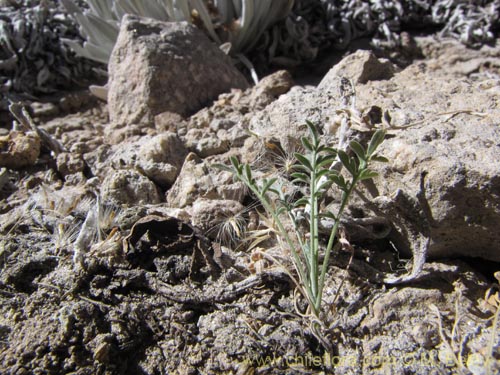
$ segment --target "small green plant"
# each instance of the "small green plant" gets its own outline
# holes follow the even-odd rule
[[[340,219],[358,182],[376,177],[377,173],[369,168],[369,164],[374,161],[388,161],[384,157],[377,155],[376,150],[383,140],[386,133],[380,129],[375,132],[366,150],[359,142],[351,141],[350,148],[353,152],[353,157],[342,150],[331,148],[322,143],[318,130],[314,124],[307,122],[311,136],[301,138],[304,153],[294,153],[296,161],[291,174],[291,183],[305,191],[304,195],[295,200],[287,194],[286,182],[279,178],[264,178],[258,181],[253,175],[251,167],[247,164],[241,164],[236,157],[230,158],[231,166],[218,165],[217,167],[232,173],[236,179],[244,183],[258,199],[267,213],[272,219],[278,230],[278,239],[283,246],[290,251],[293,263],[299,278],[298,285],[308,302],[313,314],[318,318],[321,310],[322,296],[330,257],[339,227]],[[334,184],[341,190],[341,203],[336,213],[320,208],[325,192]],[[322,247],[319,232],[319,226],[321,218],[329,218],[334,222],[322,257],[321,251]],[[338,171],[340,164],[348,171],[350,176],[346,178]],[[304,229],[304,222],[308,223],[308,229]]]

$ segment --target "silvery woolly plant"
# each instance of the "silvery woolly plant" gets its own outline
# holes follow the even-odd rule
[[[220,45],[227,43],[228,48],[233,55],[246,51],[254,45],[262,34],[270,25],[287,16],[293,5],[294,0],[215,0],[213,8],[208,6],[206,1],[202,0],[85,0],[90,8],[84,12],[73,0],[62,0],[63,5],[79,24],[85,41],[83,47],[75,41],[70,40],[66,41],[78,55],[103,63],[107,64],[118,35],[120,19],[126,14],[148,17],[163,21],[184,21],[191,22],[198,21],[212,40]]]
[[[57,90],[72,88],[84,77],[88,75],[93,67],[92,63],[75,57],[68,46],[61,42],[61,38],[72,39],[78,38],[79,32],[73,21],[57,4],[55,0],[38,1],[19,0],[0,2],[0,111],[8,111],[9,100],[14,101],[28,98],[33,100],[35,95],[52,93]]]
[[[231,172],[235,178],[245,184],[261,203],[267,215],[271,217],[277,229],[278,239],[285,249],[289,251],[298,276],[298,286],[307,300],[313,315],[319,318],[326,275],[331,254],[338,232],[341,217],[356,186],[360,181],[376,177],[377,173],[369,168],[370,163],[376,161],[387,162],[384,157],[377,155],[376,151],[386,135],[383,130],[376,130],[366,150],[358,141],[351,141],[349,146],[353,156],[342,150],[329,147],[322,142],[316,126],[308,121],[310,136],[301,139],[305,153],[294,153],[296,160],[290,182],[306,192],[303,196],[295,200],[288,196],[284,187],[278,178],[265,178],[258,180],[254,177],[251,167],[247,164],[241,164],[236,157],[230,158],[231,166],[217,165],[218,168]],[[333,184],[341,190],[340,205],[336,213],[320,209],[325,193]],[[320,221],[324,218],[332,219],[334,223],[326,244],[321,244],[319,231]],[[349,177],[344,177],[336,167],[339,161],[348,173]],[[303,224],[304,218],[308,224],[305,230]],[[289,231],[290,225],[294,229]]]

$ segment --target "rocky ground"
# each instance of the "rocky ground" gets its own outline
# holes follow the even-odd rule
[[[500,370],[498,315],[500,257],[498,228],[500,224],[500,46],[470,50],[454,42],[422,38],[395,56],[409,63],[403,68],[362,51],[348,55],[314,85],[296,85],[288,72],[278,71],[251,88],[220,95],[212,105],[186,117],[167,111],[155,116],[152,126],[138,127],[110,124],[107,105],[85,93],[74,93],[55,103],[33,103],[31,113],[35,123],[50,136],[42,138],[25,131],[10,132],[4,127],[0,140],[0,199],[0,372],[7,374],[445,374],[494,374]],[[265,175],[276,173],[286,177],[305,119],[321,123],[324,139],[335,144],[340,119],[348,118],[353,136],[362,141],[377,127],[386,127],[389,135],[380,150],[391,162],[378,168],[381,176],[359,189],[342,224],[354,252],[335,251],[324,295],[324,311],[319,329],[306,313],[305,303],[285,269],[290,262],[275,240],[271,225],[246,189],[228,173],[212,167],[236,155]],[[347,93],[340,76],[350,78],[356,93]],[[331,190],[329,202],[334,206],[339,196]]]

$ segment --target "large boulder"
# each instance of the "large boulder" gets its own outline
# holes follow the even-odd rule
[[[487,119],[474,117],[463,113],[450,123],[440,123],[433,121],[419,127],[409,128],[399,133],[397,137],[387,139],[381,147],[381,152],[391,161],[381,169],[382,177],[378,180],[379,193],[385,197],[374,199],[382,209],[389,208],[385,213],[390,218],[398,232],[405,235],[405,240],[396,235],[393,240],[403,250],[411,245],[407,240],[414,241],[413,235],[423,235],[429,239],[427,255],[435,258],[465,256],[478,257],[494,261],[500,261],[500,252],[497,245],[500,241],[500,167],[499,126]]]
[[[308,133],[305,123],[309,121],[321,125],[328,134],[331,128],[336,128],[338,109],[352,110],[347,95],[350,91],[351,81],[355,89],[363,90],[363,85],[371,81],[386,80],[393,76],[395,69],[391,62],[377,59],[373,53],[368,51],[357,51],[356,53],[349,55],[334,66],[330,70],[317,87],[306,87],[296,86],[290,89],[286,89],[278,99],[271,102],[260,112],[252,116],[248,126],[252,132],[265,139],[277,139],[283,147],[295,148],[288,144],[291,136],[297,138]]]
[[[391,220],[395,229],[391,235],[391,239],[401,253],[405,253],[409,250],[423,261],[425,255],[430,258],[459,257],[475,257],[500,262],[500,252],[497,245],[500,240],[498,229],[500,225],[500,129],[498,125],[500,110],[498,103],[498,89],[486,78],[472,80],[444,70],[431,70],[434,66],[432,61],[427,65],[413,65],[398,73],[389,81],[372,81],[362,87],[357,87],[357,103],[360,108],[375,104],[389,113],[388,117],[393,127],[380,150],[391,162],[380,167],[381,177],[376,181],[379,197],[374,199],[381,209],[381,213]]]
[[[112,125],[110,135],[114,129],[132,125],[140,126],[153,126],[155,115],[168,111],[184,115],[192,114],[216,98],[220,94],[229,91],[233,88],[247,88],[248,84],[244,77],[233,65],[230,59],[196,27],[185,22],[166,22],[126,15],[122,21],[119,35],[109,62],[109,109]]]
[[[488,79],[475,81],[438,70],[435,72],[423,65],[414,65],[400,72],[391,72],[388,66],[376,61],[367,53],[358,53],[343,60],[329,72],[317,88],[295,87],[255,115],[250,122],[251,131],[266,139],[277,139],[286,151],[301,134],[308,134],[302,124],[308,119],[322,126],[332,146],[337,146],[337,128],[331,125],[339,114],[348,117],[352,130],[350,136],[366,142],[375,125],[387,127],[389,134],[379,151],[391,160],[388,164],[376,166],[381,175],[370,188],[360,188],[365,194],[362,200],[353,196],[346,220],[355,223],[364,221],[381,224],[382,220],[370,221],[371,215],[383,220],[393,228],[387,237],[400,254],[415,257],[411,276],[386,279],[389,281],[403,281],[417,274],[426,258],[475,257],[498,262],[500,258],[499,244],[500,210],[500,140],[498,90]],[[348,93],[342,94],[345,70],[354,61],[360,62],[355,74],[347,74],[354,86],[355,100],[346,100]],[[364,115],[368,109],[378,108],[385,123],[367,121]],[[377,66],[388,74],[374,74],[377,70],[369,67]]]

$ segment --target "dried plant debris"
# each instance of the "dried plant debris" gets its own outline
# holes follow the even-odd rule
[[[80,39],[78,28],[63,9],[58,1],[50,0],[38,1],[30,0],[16,1],[8,1],[0,7],[0,91],[2,95],[0,102],[0,109],[6,109],[7,99],[12,97],[17,98],[16,93],[38,95],[53,92],[58,89],[70,88],[76,81],[89,74],[93,65],[89,61],[76,57],[69,47],[62,42],[61,38],[76,40]]]
[[[354,39],[371,36],[375,47],[394,48],[405,44],[403,30],[426,29],[439,30],[439,36],[456,38],[468,46],[477,47],[494,40],[494,33],[500,26],[499,15],[500,5],[497,0],[457,1],[441,0],[437,1],[423,0],[400,1],[360,0],[341,1],[335,0],[296,0],[290,10],[291,1],[284,2],[283,8],[276,8],[288,17],[272,26],[273,22],[281,17],[275,15],[271,19],[262,18],[262,12],[253,12],[243,23],[242,16],[236,13],[232,19],[226,11],[233,9],[231,2],[215,1],[216,7],[206,7],[201,0],[195,3],[201,20],[187,13],[174,19],[186,19],[202,26],[218,44],[229,41],[233,53],[243,51],[251,56],[251,60],[266,65],[272,63],[284,66],[291,66],[314,60],[322,50],[346,48]],[[89,60],[77,57],[69,47],[79,46],[89,31],[80,33],[78,26],[60,2],[52,0],[12,0],[3,2],[0,11],[0,81],[2,96],[18,93],[37,95],[68,87],[89,74],[94,64]],[[234,2],[242,12],[254,2],[245,1]],[[80,7],[85,15],[90,2],[78,1]],[[103,49],[99,41],[87,40],[93,47]],[[4,97],[0,101],[0,109],[5,109],[7,102]],[[228,24],[230,19],[234,20],[229,28],[222,26]],[[235,35],[223,35],[226,29]],[[108,41],[107,51],[114,41]],[[90,24],[90,32],[95,24]]]
[[[499,13],[500,5],[498,1],[487,0],[471,1],[427,0],[393,1],[371,0],[352,0],[348,1],[330,0],[300,0],[295,2],[294,6],[288,17],[267,32],[256,46],[256,51],[261,55],[259,59],[286,66],[295,65],[301,62],[314,60],[320,51],[332,48],[340,50],[347,48],[351,42],[361,37],[372,37],[372,43],[375,47],[386,48],[396,48],[404,45],[405,39],[401,32],[405,30],[439,30],[439,37],[452,37],[471,47],[479,47],[494,40],[494,33],[500,26]]]
[[[152,16],[160,20],[184,20],[200,26],[222,48],[233,55],[244,53],[265,64],[274,63],[287,66],[314,60],[320,51],[328,48],[345,49],[353,41],[361,37],[371,36],[374,47],[395,48],[405,44],[405,38],[400,35],[401,30],[427,28],[431,30],[440,29],[440,36],[456,38],[468,46],[477,47],[494,40],[493,29],[498,26],[498,1],[487,0],[470,2],[442,0],[438,1],[411,1],[351,0],[347,1],[329,0],[315,0],[277,1],[273,2],[261,1],[215,1],[212,7],[210,1],[191,2],[186,0],[179,2],[166,1],[162,3],[135,1],[128,1],[127,12],[143,16]],[[109,2],[104,6],[96,6],[93,0],[87,0],[90,6],[90,12],[83,12],[70,0],[62,1],[68,10],[79,22],[86,41],[83,46],[72,41],[67,41],[79,55],[106,63],[118,33],[117,21],[124,11],[119,2]],[[240,55],[241,61],[248,61]]]

